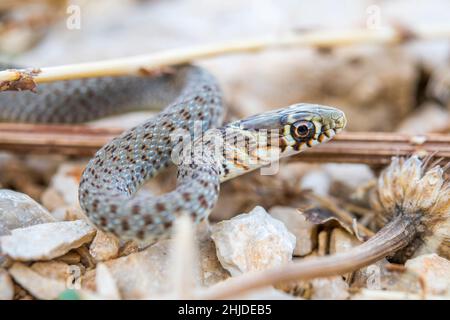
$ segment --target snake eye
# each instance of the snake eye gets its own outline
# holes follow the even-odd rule
[[[291,134],[292,136],[295,140],[300,142],[309,140],[314,136],[315,132],[315,126],[312,122],[308,121],[305,121],[301,120],[303,121],[298,121],[292,124],[291,127]]]

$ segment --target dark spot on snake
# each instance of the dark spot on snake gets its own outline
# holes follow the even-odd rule
[[[150,225],[154,223],[154,221],[151,215],[145,215],[144,218],[144,224],[146,225]]]
[[[122,219],[121,222],[122,229],[125,231],[128,231],[130,229],[129,226],[128,220],[124,219]]]
[[[162,203],[157,203],[155,207],[157,208],[155,209],[159,212],[162,212],[166,210],[166,208],[164,204]]]
[[[113,205],[110,206],[110,212],[112,213],[116,213],[117,209],[117,206],[113,204]]]
[[[145,231],[141,229],[141,230],[138,231],[136,235],[138,239],[143,240],[145,235]]]
[[[185,192],[185,193],[182,194],[182,196],[185,201],[189,201],[191,200],[191,196],[190,193]]]
[[[107,221],[106,217],[102,216],[101,216],[99,220],[101,226],[104,227],[106,226],[108,221]]]
[[[169,221],[164,223],[164,228],[168,229],[172,227],[172,222]]]
[[[133,215],[138,215],[140,212],[140,207],[139,205],[135,205],[130,209],[132,209],[131,212]]]

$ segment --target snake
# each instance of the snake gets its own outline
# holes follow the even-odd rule
[[[215,77],[204,68],[190,64],[183,64],[157,75],[137,75],[68,80],[39,84],[34,92],[24,91],[6,91],[0,93],[0,122],[47,123],[71,124],[91,121],[105,116],[137,110],[160,110],[155,116],[115,137],[96,152],[85,168],[81,176],[78,195],[80,206],[90,220],[101,230],[112,233],[122,239],[143,242],[154,241],[170,234],[175,221],[182,215],[188,215],[196,224],[206,219],[217,201],[222,182],[259,168],[265,168],[277,160],[300,152],[329,140],[346,126],[346,115],[338,108],[309,103],[300,103],[223,124],[225,109],[221,90]],[[174,162],[178,167],[177,184],[174,190],[161,195],[141,195],[138,191],[142,185]],[[13,68],[18,66],[2,64],[2,69]]]

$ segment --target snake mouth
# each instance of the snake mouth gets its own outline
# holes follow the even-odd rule
[[[345,115],[341,112],[336,116],[332,116],[330,121],[323,123],[322,124],[320,128],[320,133],[317,138],[319,142],[324,142],[325,138],[329,139],[333,138],[336,134],[342,131],[345,127],[347,123],[347,121]]]

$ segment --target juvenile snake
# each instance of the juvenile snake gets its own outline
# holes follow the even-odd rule
[[[187,213],[196,222],[206,218],[217,200],[221,182],[270,163],[276,159],[290,155],[327,140],[344,128],[346,121],[344,114],[338,109],[310,104],[299,104],[237,121],[221,127],[224,112],[221,93],[215,79],[202,68],[189,65],[175,67],[173,72],[153,77],[132,77],[98,78],[64,81],[38,85],[37,93],[25,92],[0,92],[0,121],[40,123],[73,123],[89,121],[104,116],[139,109],[164,109],[155,117],[125,132],[108,143],[97,152],[85,169],[79,185],[79,201],[83,210],[99,228],[113,233],[124,239],[148,240],[167,235],[176,217]],[[174,155],[182,155],[178,164],[178,183],[176,189],[160,196],[144,197],[135,194],[141,185],[171,163],[173,150],[178,150]],[[181,143],[180,136],[173,138],[180,129],[186,130],[188,138],[195,138],[194,143],[184,148],[175,147]],[[194,137],[196,123],[200,123],[201,131],[204,135]],[[3,65],[3,69],[14,66]]]

